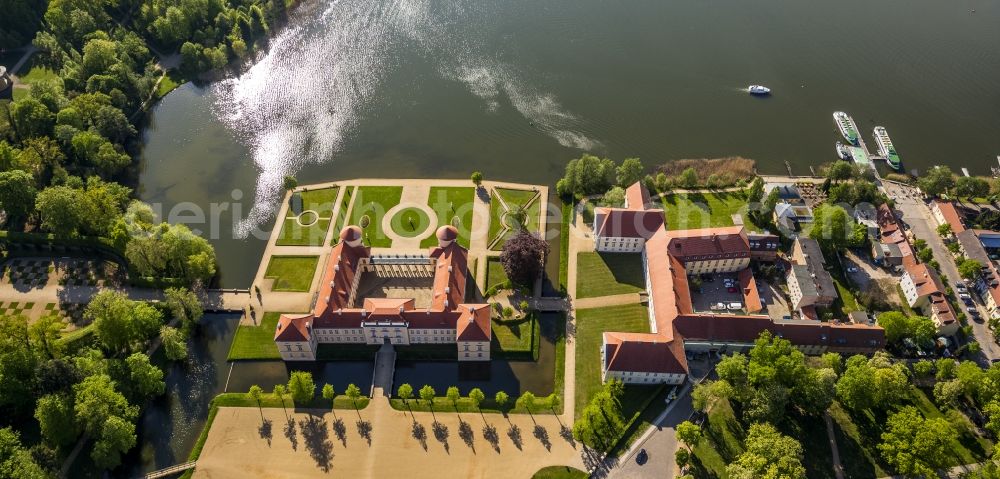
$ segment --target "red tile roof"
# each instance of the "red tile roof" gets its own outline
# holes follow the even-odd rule
[[[627,188],[625,194],[626,208],[630,209],[641,210],[649,209],[651,205],[650,196],[646,187],[640,182],[636,182]]]
[[[935,205],[945,220],[951,227],[953,233],[958,234],[966,229],[960,215],[953,202],[934,199]]]
[[[761,311],[763,307],[755,279],[750,268],[745,268],[739,272],[738,279],[739,279],[741,291],[744,297],[744,303],[748,313],[756,313]]]
[[[458,341],[490,341],[491,337],[491,329],[490,308],[488,304],[470,304],[460,306],[461,316],[457,319],[456,330],[456,336]]]
[[[278,321],[277,327],[275,332],[274,341],[289,342],[303,342],[308,341],[310,337],[310,333],[309,329],[313,316],[312,314],[294,314],[290,315],[281,315]]]
[[[431,309],[440,311],[453,309],[465,299],[468,251],[456,242],[454,242],[443,248],[439,247],[431,248],[430,257],[436,259],[433,285]]]
[[[687,374],[687,364],[682,341],[678,340],[666,342],[661,334],[605,332],[603,336],[607,349],[605,353],[606,369],[612,371]]]
[[[601,221],[597,229],[597,236],[605,237],[649,238],[661,228],[664,220],[662,211],[656,210],[635,210],[629,209],[597,207],[594,215]]]

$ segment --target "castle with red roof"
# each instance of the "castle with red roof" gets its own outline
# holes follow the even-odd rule
[[[602,380],[616,378],[627,384],[683,384],[688,374],[687,352],[732,352],[748,350],[761,333],[766,331],[789,340],[806,354],[821,354],[828,351],[847,353],[871,353],[884,347],[885,341],[883,328],[864,324],[810,320],[775,320],[762,313],[763,307],[750,266],[751,259],[772,258],[778,238],[765,235],[748,235],[742,226],[669,231],[665,226],[662,210],[650,203],[648,191],[640,182],[627,188],[625,208],[596,208],[594,226],[595,249],[600,252],[641,253],[648,298],[649,333],[604,332],[601,346]],[[697,311],[693,305],[688,277],[737,272],[739,292],[743,295],[743,311],[737,314],[712,311]]]
[[[362,228],[351,225],[340,231],[340,240],[329,256],[313,312],[306,314],[284,314],[279,321],[273,338],[284,361],[316,361],[318,344],[359,344],[380,345],[385,343],[404,346],[414,344],[456,344],[458,361],[486,361],[490,360],[491,323],[489,305],[465,303],[466,284],[468,273],[468,250],[457,243],[458,231],[454,226],[443,226],[436,231],[438,246],[431,248],[426,256],[385,255],[373,256],[370,249],[362,244]],[[415,298],[376,297],[358,298],[358,287],[363,275],[368,273],[390,276],[430,275],[431,281],[429,304],[418,308]]]

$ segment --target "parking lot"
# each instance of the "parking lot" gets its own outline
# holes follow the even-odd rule
[[[845,250],[842,255],[845,273],[850,281],[861,291],[867,290],[873,281],[884,280],[893,280],[898,281],[898,277],[894,275],[888,270],[875,265],[870,257],[862,257],[851,250]]]
[[[691,293],[694,311],[705,312],[730,313],[743,312],[743,296],[739,289],[738,279],[735,273],[701,275],[701,288],[700,292],[692,284]],[[727,281],[730,282],[731,286],[727,286]],[[721,309],[717,305],[724,305]]]

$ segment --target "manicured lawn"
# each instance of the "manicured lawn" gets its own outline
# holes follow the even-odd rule
[[[177,71],[171,69],[163,78],[157,87],[156,98],[162,98],[179,86],[187,82]]]
[[[569,234],[573,213],[573,203],[563,202],[561,209],[560,242],[560,256],[559,285],[560,291],[565,295],[568,288],[568,272],[569,250]]]
[[[492,250],[501,250],[504,241],[513,231],[517,226],[510,214],[527,205],[525,221],[525,227],[528,232],[539,232],[542,198],[535,198],[539,192],[528,190],[517,190],[501,188],[495,188],[491,194],[489,239]],[[502,197],[507,205],[506,209],[500,202],[498,197]]]
[[[272,256],[265,272],[265,278],[271,278],[276,279],[272,287],[272,291],[299,292],[305,292],[309,291],[316,269],[318,261],[318,256]]]
[[[662,199],[667,227],[671,230],[692,229],[729,226],[733,226],[732,213],[745,213],[746,198],[742,192],[719,192],[717,193],[679,193],[663,195]],[[758,229],[750,225],[748,215],[743,214],[744,224],[750,229]]]
[[[390,226],[395,233],[403,237],[414,237],[426,231],[430,226],[431,221],[427,214],[421,209],[412,207],[399,210],[390,220]],[[436,237],[432,234],[431,237]]]
[[[40,65],[35,62],[38,57],[36,54],[22,65],[18,78],[21,84],[29,84],[40,81],[53,80],[58,78],[58,73],[50,68]]]
[[[437,218],[437,227],[450,224],[456,227],[459,232],[458,243],[467,248],[470,246],[470,238],[473,220],[473,212],[475,197],[475,187],[431,187],[427,204],[435,211]],[[422,247],[429,247],[436,246],[438,240],[432,235],[420,242]]]
[[[575,411],[578,416],[592,396],[600,390],[602,385],[601,377],[600,350],[604,331],[649,333],[648,310],[643,304],[578,310],[576,321],[576,362],[575,366],[576,384]],[[635,388],[626,386],[626,397]]]
[[[537,315],[530,312],[527,317],[520,319],[502,320],[492,319],[492,340],[491,349],[493,357],[498,358],[536,360],[540,341],[540,330]]]
[[[587,479],[590,474],[568,466],[550,466],[542,469],[535,473],[532,477],[532,479]]]
[[[577,277],[577,298],[584,298],[638,292],[644,290],[645,286],[640,255],[636,254],[620,253],[615,254],[607,253],[586,252],[578,254]]]
[[[345,225],[347,218],[347,211],[351,203],[351,199],[357,187],[346,189],[341,201],[340,207],[337,211],[336,222],[332,231],[330,243],[331,245],[335,245],[339,240],[339,232],[347,225]]]
[[[486,282],[485,280],[486,289],[489,290],[494,286],[507,282],[508,278],[502,264],[498,258],[494,257],[490,257],[487,261]]]
[[[707,422],[702,426],[704,433],[700,441],[694,448],[694,453],[692,461],[695,477],[713,477],[723,479],[728,477],[725,470],[726,464],[733,461],[743,450],[742,442],[744,434],[742,427],[736,418],[733,410],[728,400],[720,400],[709,410]]]
[[[389,187],[365,186],[357,188],[354,199],[354,204],[351,216],[351,224],[361,226],[364,230],[364,238],[367,245],[374,247],[391,247],[392,241],[382,230],[382,219],[387,211],[401,202],[402,187]],[[367,217],[367,221],[362,221],[363,217]]]
[[[267,312],[261,317],[259,326],[245,325],[239,325],[228,354],[227,360],[261,360],[280,359],[280,355],[274,341],[274,335],[281,313],[273,312]]]
[[[300,226],[298,218],[292,217],[284,219],[279,237],[276,240],[276,245],[281,246],[318,246],[323,244],[331,221],[329,218],[325,218],[316,219],[314,223]],[[313,221],[309,218],[304,218],[303,221]],[[313,216],[308,213],[304,216]]]
[[[290,198],[291,204],[282,225],[280,234],[276,241],[278,246],[319,246],[324,244],[332,217],[333,203],[337,198],[338,187],[333,187],[292,194]],[[295,198],[301,198],[301,205]]]
[[[518,397],[516,392],[508,392],[510,398],[502,410],[497,406],[492,395],[488,395],[482,402],[479,408],[474,407],[467,395],[469,391],[461,390],[462,396],[454,405],[445,395],[447,390],[435,390],[437,396],[433,401],[433,411],[447,413],[501,413],[505,411],[509,414],[526,414],[530,411],[523,408],[517,408],[514,403]],[[411,384],[414,390],[414,398],[404,402],[402,399],[398,399],[394,394],[398,391],[393,391],[394,396],[389,402],[394,409],[404,411],[427,412],[431,411],[429,404],[419,398],[419,390],[423,385]],[[553,410],[547,397],[536,398],[530,414],[552,414]],[[397,389],[400,385],[394,385]],[[560,412],[561,408],[555,411]]]

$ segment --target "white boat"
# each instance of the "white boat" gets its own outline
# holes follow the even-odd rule
[[[845,112],[837,111],[832,115],[841,134],[850,144],[855,146],[859,145],[857,129],[853,121]]]
[[[765,86],[759,85],[750,85],[747,89],[748,93],[752,95],[765,96],[770,94],[771,90]]]
[[[839,157],[843,160],[851,160],[851,155],[850,151],[847,146],[837,140],[836,145],[836,149]]]

